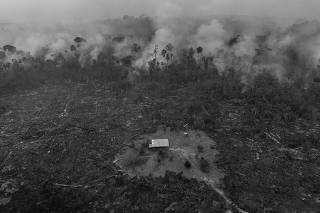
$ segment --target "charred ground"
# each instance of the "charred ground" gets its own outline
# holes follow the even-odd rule
[[[5,205],[1,205],[1,210],[9,212],[158,212],[164,211],[185,212],[222,212],[229,208],[208,185],[192,180],[187,180],[178,175],[169,174],[164,178],[130,178],[117,170],[113,162],[115,155],[133,139],[142,134],[154,132],[160,124],[176,129],[190,128],[203,130],[216,140],[220,154],[219,166],[226,173],[224,190],[231,199],[242,208],[250,212],[272,211],[277,212],[303,211],[316,212],[319,207],[319,131],[318,117],[319,85],[315,82],[307,90],[280,83],[270,75],[264,74],[258,76],[253,87],[241,93],[242,84],[235,74],[230,72],[222,76],[206,70],[192,69],[176,65],[164,72],[148,76],[133,84],[121,78],[111,82],[92,80],[85,84],[71,78],[63,83],[49,83],[48,77],[45,84],[28,90],[20,90],[1,96],[1,201],[5,203],[4,197],[12,200]]]
[[[179,56],[179,61],[170,61],[172,47],[169,43],[162,51],[158,51],[145,69],[133,69],[132,63],[136,60],[135,56],[120,58],[108,53],[113,49],[105,49],[97,59],[84,66],[77,60],[65,60],[59,56],[51,60],[36,57],[31,59],[31,68],[21,69],[17,60],[1,71],[0,126],[0,166],[1,173],[0,210],[6,212],[224,212],[230,209],[237,213],[236,208],[225,203],[221,197],[205,183],[186,179],[179,174],[168,173],[164,178],[131,178],[117,168],[113,161],[116,155],[133,140],[141,135],[154,133],[160,125],[176,130],[195,129],[204,131],[215,140],[220,153],[218,165],[225,173],[223,189],[228,197],[241,208],[249,212],[317,212],[320,207],[320,162],[319,127],[320,86],[316,79],[319,67],[310,68],[308,63],[302,63],[308,56],[301,53],[304,48],[298,45],[284,49],[285,58],[281,62],[287,69],[284,74],[287,80],[283,81],[267,68],[248,76],[244,82],[244,74],[237,69],[238,63],[230,63],[222,73],[212,62],[213,58],[205,55],[198,61],[194,55],[201,55],[205,47],[184,49]],[[254,59],[261,65],[270,58],[268,48],[260,48],[255,53]],[[237,36],[224,45],[235,45],[243,39]],[[72,48],[76,50],[85,40],[79,37]],[[124,38],[120,35],[110,39],[120,43]],[[17,50],[7,46],[5,55]],[[163,65],[157,62],[160,58],[171,62]],[[297,36],[296,43],[302,45],[303,37]]]

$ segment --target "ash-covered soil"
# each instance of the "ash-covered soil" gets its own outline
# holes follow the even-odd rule
[[[169,171],[176,173],[180,173],[187,178],[194,178],[206,182],[214,187],[218,187],[223,176],[223,173],[216,167],[216,157],[218,153],[216,149],[216,143],[205,134],[204,132],[188,130],[184,131],[172,131],[168,128],[160,127],[154,134],[148,135],[142,135],[127,148],[122,151],[116,158],[114,162],[121,168],[131,176],[146,176],[163,177]],[[168,139],[169,143],[169,147],[165,148],[149,148],[149,142],[154,139]]]

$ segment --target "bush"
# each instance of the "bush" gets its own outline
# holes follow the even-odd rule
[[[1,74],[0,87],[1,94],[2,93],[6,93],[15,91],[21,89],[21,90],[26,89],[30,89],[38,87],[43,84],[45,83],[45,76],[40,73],[37,71],[26,71],[26,72],[22,70],[9,70],[8,72],[4,73]]]
[[[311,118],[312,110],[317,102],[317,92],[313,91],[311,88],[307,91],[297,88],[290,84],[281,83],[268,73],[264,73],[257,76],[251,88],[245,92],[244,96],[247,103],[245,114],[245,120],[251,124],[255,124],[262,121],[273,122],[282,122],[287,123],[292,122],[299,118]]]

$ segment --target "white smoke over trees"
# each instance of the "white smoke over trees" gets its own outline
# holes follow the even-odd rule
[[[231,68],[243,74],[243,81],[247,82],[258,73],[266,70],[272,73],[281,80],[288,80],[289,71],[308,76],[317,71],[320,55],[320,25],[318,21],[300,22],[289,27],[283,23],[296,22],[298,18],[319,18],[313,8],[319,4],[314,0],[306,2],[301,0],[283,1],[223,0],[202,0],[198,1],[184,0],[166,0],[162,1],[144,0],[127,1],[121,0],[94,0],[90,1],[80,0],[59,0],[55,1],[37,0],[0,0],[1,35],[0,40],[1,47],[9,43],[25,53],[10,54],[3,60],[8,63],[14,59],[20,59],[28,55],[54,61],[58,59],[69,60],[77,59],[82,67],[100,59],[101,54],[106,55],[111,54],[119,59],[129,57],[134,60],[133,67],[148,68],[149,62],[155,59],[158,64],[168,64],[176,62],[185,50],[202,48],[201,54],[194,54],[195,59],[200,65],[203,61],[210,62],[221,74]],[[78,36],[85,38],[86,42],[76,47],[73,39]],[[297,10],[300,17],[293,17]],[[139,49],[133,51],[134,47]]]

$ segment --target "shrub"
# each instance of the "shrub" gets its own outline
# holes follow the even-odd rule
[[[306,117],[310,110],[308,110],[308,107],[312,106],[312,102],[316,101],[314,97],[307,95],[311,91],[304,91],[291,85],[292,84],[281,83],[271,75],[267,73],[263,73],[256,77],[252,86],[249,90],[245,92],[244,96],[247,103],[245,114],[246,118],[245,119],[248,123],[254,124],[261,121],[274,122],[282,122],[286,123],[295,121],[297,118]]]

